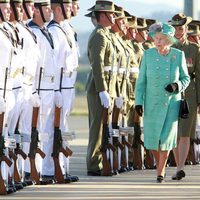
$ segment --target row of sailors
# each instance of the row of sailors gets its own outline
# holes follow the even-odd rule
[[[70,23],[72,16],[76,16],[79,8],[79,4],[78,0],[66,0],[62,1],[56,0],[24,0],[0,0],[0,63],[0,68],[2,76],[0,78],[0,113],[4,113],[4,122],[2,136],[5,138],[15,138],[17,143],[22,144],[24,152],[28,155],[30,149],[33,107],[40,107],[37,127],[38,128],[42,151],[46,154],[45,158],[39,161],[40,171],[41,177],[48,182],[53,180],[54,174],[54,169],[53,160],[51,156],[53,147],[54,129],[54,119],[55,105],[62,108],[60,120],[60,128],[63,134],[69,132],[68,121],[75,95],[74,85],[76,80],[78,63],[79,52],[76,35],[74,30]],[[9,167],[3,162],[1,166],[2,175],[7,187],[7,193],[12,192],[13,188],[9,186],[13,177],[13,167]],[[63,159],[62,169],[63,173],[69,181],[72,179],[67,177],[69,172],[69,159]],[[30,164],[27,158],[23,165],[23,171],[26,179],[30,179]],[[21,136],[15,134],[16,130],[20,132]],[[53,10],[53,19],[51,20],[52,14]],[[77,180],[79,178],[73,177]]]

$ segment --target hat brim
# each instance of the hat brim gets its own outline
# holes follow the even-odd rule
[[[187,25],[192,22],[192,17],[186,17],[186,20],[184,21],[177,21],[171,20],[170,22],[172,26],[180,26]]]
[[[189,31],[186,33],[190,36],[200,36],[200,31],[196,31],[192,30],[190,31]]]
[[[169,40],[173,43],[177,43],[178,41],[176,38],[162,32],[151,32],[150,31],[149,36],[154,39],[156,33],[160,33],[168,37]]]

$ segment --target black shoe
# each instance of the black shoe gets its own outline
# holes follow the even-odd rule
[[[114,170],[112,173],[112,175],[119,175],[118,170]]]
[[[160,176],[157,176],[157,183],[161,183],[165,182],[164,177],[162,175],[158,175]]]
[[[23,189],[23,185],[22,182],[16,182],[14,183],[16,190],[20,190]]]
[[[40,182],[41,186],[42,185],[52,184],[55,183],[54,176],[42,175],[42,180]]]
[[[127,169],[125,168],[121,168],[117,171],[120,173],[128,172],[127,171]]]
[[[28,186],[33,185],[33,181],[29,179],[24,179],[25,184]]]
[[[16,192],[12,187],[9,187],[7,191],[7,194],[10,194]]]
[[[71,180],[71,182],[75,182],[79,181],[79,180],[78,176],[70,175],[71,174],[66,174],[66,178],[70,178]]]
[[[22,183],[23,187],[29,186],[28,185],[24,180]]]
[[[175,175],[172,176],[172,180],[180,180],[186,176],[185,172],[182,170],[178,170],[180,171],[177,171]]]
[[[71,183],[72,181],[71,177],[66,176],[65,180],[64,178],[65,182],[66,183]]]
[[[134,170],[133,166],[129,166],[129,170],[127,171],[134,171]]]
[[[12,194],[12,190],[14,192],[18,191],[17,190],[14,184],[14,183],[10,182],[9,184],[8,182],[8,190],[11,191]]]
[[[33,182],[30,177],[30,173],[28,172],[24,172],[24,182],[27,186],[32,185],[33,185]]]
[[[88,171],[87,174],[89,176],[101,176],[101,171],[100,170],[98,171]]]

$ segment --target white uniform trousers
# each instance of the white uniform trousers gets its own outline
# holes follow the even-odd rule
[[[26,154],[28,156],[29,152],[30,145],[31,139],[32,120],[33,109],[32,100],[31,102],[32,92],[32,85],[25,85],[24,83],[23,88],[24,100],[23,102],[22,109],[20,117],[19,129],[22,136],[22,144],[23,150]],[[30,162],[28,157],[27,158],[27,159],[23,161],[23,167],[22,165],[23,171],[31,173],[30,172]]]
[[[54,174],[54,165],[52,155],[51,157],[53,150],[54,128],[54,118],[55,108],[54,95],[54,91],[52,90],[50,91],[40,91],[40,93],[41,103],[39,112],[40,114],[38,123],[39,136],[41,144],[41,149],[46,155],[44,159],[40,159],[41,161],[41,175],[53,176]]]

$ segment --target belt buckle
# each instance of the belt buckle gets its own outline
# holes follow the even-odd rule
[[[69,73],[69,78],[71,78],[72,74],[71,70]]]
[[[33,80],[33,76],[31,75],[29,75],[28,78],[29,81],[32,81]]]

